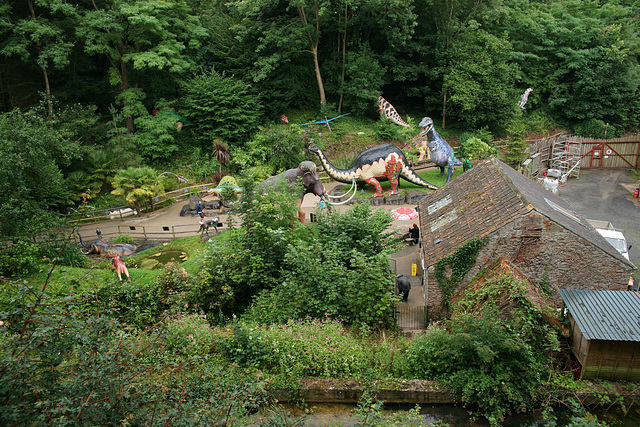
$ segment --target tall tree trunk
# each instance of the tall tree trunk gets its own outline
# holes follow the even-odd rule
[[[122,93],[125,93],[129,88],[128,74],[127,65],[125,61],[123,60],[121,55],[120,60],[120,73]],[[133,118],[130,114],[125,117],[125,122],[127,130],[127,134],[132,134],[134,129],[133,122]],[[123,107],[127,106],[125,98],[123,101]]]
[[[326,97],[319,65],[318,56],[318,52],[317,41],[315,45],[312,49],[312,52],[314,63],[316,77],[320,96],[320,105],[326,105]]]
[[[342,60],[341,83],[341,91],[339,100],[338,111],[340,114],[344,98],[345,69],[346,67],[346,50],[347,28],[347,23],[348,17],[347,18],[348,9],[347,11],[348,6],[345,2],[345,12],[344,17],[345,21],[344,26],[344,30],[342,40]]]
[[[445,129],[446,115],[446,110],[447,92],[445,88],[444,93],[443,100],[442,119],[442,127],[443,131]]]
[[[45,65],[39,65],[43,73],[47,106],[48,118],[52,118],[53,114],[53,110],[51,98],[51,94],[50,85],[48,77],[48,73]],[[31,16],[33,21],[36,21],[36,16],[32,0],[27,1]],[[36,43],[36,48],[39,55],[41,50],[40,42]]]
[[[298,12],[302,23],[307,27],[306,36],[309,43],[310,51],[313,57],[315,73],[319,91],[321,105],[326,105],[326,97],[319,65],[318,55],[319,35],[320,20],[319,11],[316,4],[314,8],[315,20],[316,20],[315,27],[315,35],[310,32],[308,28],[309,25],[303,5],[298,6]]]

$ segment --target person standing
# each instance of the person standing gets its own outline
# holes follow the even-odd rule
[[[398,274],[396,280],[398,291],[402,296],[402,301],[407,303],[409,295],[409,292],[411,288],[411,284],[408,278],[401,274]]]
[[[102,237],[102,233],[100,229],[98,227],[96,230],[96,234],[99,240],[100,239],[101,241]]]
[[[196,212],[200,218],[200,219],[204,218],[203,206],[202,205],[201,201],[198,201],[196,205]]]
[[[419,237],[419,229],[418,225],[414,223],[412,226],[413,227],[409,229],[409,238],[413,240],[413,243],[418,243]]]

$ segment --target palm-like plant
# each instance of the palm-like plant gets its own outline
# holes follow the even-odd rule
[[[149,166],[139,168],[129,167],[128,169],[120,170],[113,179],[112,184],[114,189],[111,193],[117,195],[124,195],[127,203],[133,203],[139,217],[140,215],[140,202],[148,200],[153,211],[153,197],[164,192],[162,182],[158,178],[158,172]]]
[[[229,148],[227,144],[223,142],[218,139],[213,139],[213,155],[217,160],[219,164],[219,177],[222,178],[222,164],[227,165],[230,161],[231,157],[229,152]]]

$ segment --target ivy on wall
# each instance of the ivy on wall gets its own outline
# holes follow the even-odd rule
[[[448,309],[450,305],[450,299],[455,289],[462,281],[470,269],[475,265],[477,256],[480,249],[485,243],[486,239],[473,238],[461,246],[452,254],[442,258],[435,264],[435,277],[442,294],[442,303],[443,308]],[[451,274],[447,278],[447,267],[451,269]]]

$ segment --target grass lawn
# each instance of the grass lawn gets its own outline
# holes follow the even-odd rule
[[[17,280],[14,282],[26,285],[35,290],[42,290],[46,283],[47,294],[58,296],[77,295],[94,292],[106,284],[114,284],[119,281],[109,259],[91,257],[89,265],[85,268],[59,266],[55,268],[47,283],[47,277],[52,265],[43,263],[40,271],[26,278]],[[200,262],[204,247],[199,235],[177,239],[165,244],[154,247],[133,255],[125,259],[131,278],[131,282],[141,286],[153,284],[162,272],[162,268],[150,270],[140,269],[134,267],[141,259],[158,252],[168,250],[185,251],[190,258],[180,265],[190,274],[197,274],[200,269]],[[5,282],[0,287],[0,311],[11,311],[12,301],[16,296],[16,288],[9,283]]]
[[[424,180],[436,186],[440,187],[445,184],[446,178],[446,170],[445,172],[445,176],[439,176],[440,172],[439,168],[434,168],[417,174]],[[400,179],[400,195],[404,189],[404,191],[409,190],[418,190],[426,192],[433,191],[433,190],[418,186],[403,179]],[[375,192],[374,186],[368,185],[364,186],[365,194],[357,193],[357,197],[366,198],[372,197]],[[463,173],[463,168],[462,166],[454,168],[452,180]],[[385,181],[380,184],[387,195],[390,188],[390,183],[387,181]]]

